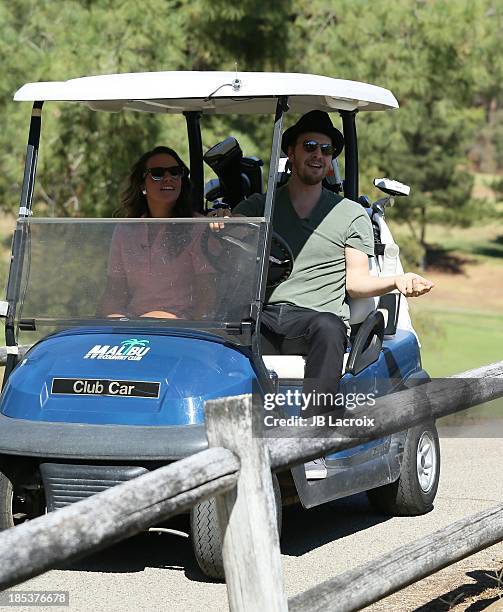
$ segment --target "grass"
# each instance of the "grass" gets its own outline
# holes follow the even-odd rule
[[[473,260],[492,264],[499,267],[503,265],[503,222],[500,222],[493,225],[474,226],[469,228],[447,228],[439,226],[433,226],[428,229],[428,239],[429,243],[438,245],[442,248],[456,255],[467,257]]]
[[[431,269],[421,272],[435,283],[435,288],[430,294],[419,299],[409,301],[413,315],[413,320],[422,342],[422,358],[425,369],[434,377],[445,376],[502,360],[503,354],[503,201],[498,201],[498,196],[490,187],[498,175],[475,174],[474,198],[492,201],[496,212],[494,217],[477,221],[473,226],[466,228],[432,225],[427,228],[427,242],[437,249],[439,257]],[[392,230],[398,244],[411,234],[405,225],[392,223]]]
[[[488,314],[483,312],[476,314],[471,311],[461,311],[446,309],[416,309],[434,319],[436,327],[441,330],[440,339],[437,334],[434,338],[426,334],[422,341],[422,354],[423,366],[433,377],[441,377],[468,370],[486,364],[499,361],[503,358],[503,315]]]
[[[421,353],[423,366],[432,378],[441,378],[495,362],[503,359],[503,315],[466,310],[444,309],[422,307],[415,307],[414,311],[423,326],[425,319],[436,330],[434,334],[420,333],[422,343]],[[491,422],[500,423],[503,416],[503,398],[501,398],[440,419],[441,424],[455,426],[463,425],[468,426],[472,423]],[[501,424],[493,432],[501,431]]]
[[[496,219],[491,222],[487,221],[481,225],[476,224],[468,228],[454,227],[435,225],[428,225],[426,238],[428,244],[436,248],[443,249],[451,255],[467,259],[473,263],[489,263],[498,267],[503,266],[503,215],[500,219]],[[392,221],[390,225],[395,239],[399,245],[410,238],[410,230],[407,226]]]

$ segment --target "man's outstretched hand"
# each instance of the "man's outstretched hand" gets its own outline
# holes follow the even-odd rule
[[[369,272],[368,257],[365,253],[356,249],[346,246],[345,250],[346,268],[346,290],[350,297],[357,298],[377,297],[397,290],[407,297],[417,297],[429,292],[433,288],[434,284],[430,281],[419,275],[414,273],[407,273],[394,276],[387,276],[379,277],[371,276]]]
[[[414,273],[406,273],[396,277],[395,282],[396,289],[406,297],[417,297],[429,292],[434,287],[434,283],[419,275]]]

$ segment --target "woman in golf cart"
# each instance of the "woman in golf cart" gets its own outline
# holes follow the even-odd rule
[[[109,258],[107,286],[102,308],[103,314],[108,317],[194,318],[205,304],[194,296],[211,296],[211,274],[213,270],[199,248],[200,234],[197,227],[181,224],[140,222],[118,226],[113,236]],[[121,204],[121,215],[131,218],[160,219],[193,217],[189,170],[178,154],[171,148],[160,146],[143,154],[132,167]]]

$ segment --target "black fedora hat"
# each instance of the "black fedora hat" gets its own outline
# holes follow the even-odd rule
[[[295,144],[297,138],[300,134],[308,132],[316,132],[329,136],[335,149],[333,157],[337,157],[341,152],[344,146],[344,138],[341,132],[333,126],[328,113],[318,110],[314,110],[305,114],[292,126],[285,131],[282,137],[282,149],[285,154],[288,154],[288,147]]]

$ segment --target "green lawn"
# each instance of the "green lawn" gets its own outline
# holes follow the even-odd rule
[[[503,316],[493,315],[481,312],[460,311],[435,309],[420,309],[420,314],[424,326],[424,319],[434,322],[435,329],[441,330],[442,334],[421,334],[422,347],[421,351],[423,366],[432,377],[442,377],[472,369],[476,367],[503,360]],[[503,398],[496,400],[445,417],[439,421],[441,425],[458,427],[462,425],[468,427],[475,423],[494,422],[494,432],[501,431],[501,420],[503,416]]]
[[[503,315],[497,315],[442,309],[420,309],[424,316],[433,317],[436,326],[442,330],[442,335],[421,335],[422,341],[422,354],[423,366],[432,377],[441,377],[460,372],[494,362],[503,360]]]
[[[436,227],[432,228],[430,232],[430,241],[439,245],[446,251],[450,251],[466,257],[469,260],[473,259],[481,261],[486,261],[496,266],[503,266],[503,223],[500,221],[490,228],[484,227],[475,227],[467,229],[454,231]]]

